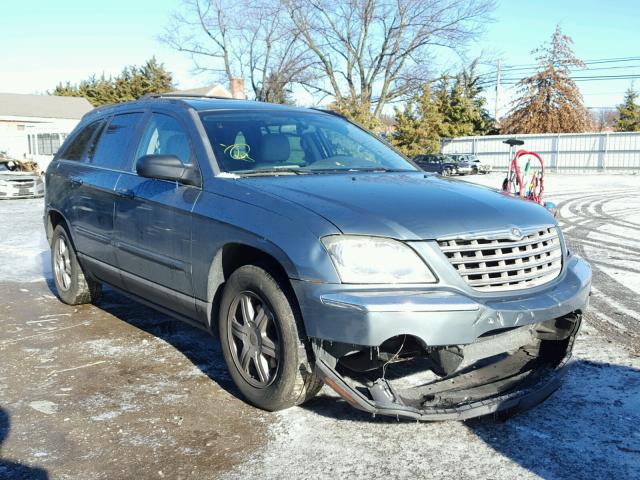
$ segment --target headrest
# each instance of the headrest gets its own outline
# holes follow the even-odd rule
[[[261,157],[263,163],[283,163],[289,159],[290,153],[290,145],[287,136],[283,134],[266,134],[261,139]]]

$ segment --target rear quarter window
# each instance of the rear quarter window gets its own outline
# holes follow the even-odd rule
[[[132,163],[131,158],[132,153],[130,147],[137,131],[137,127],[143,115],[142,113],[128,113],[124,114],[115,115],[107,125],[103,126],[101,134],[96,139],[91,146],[87,158],[88,162],[94,165],[117,170],[129,170]]]
[[[65,147],[59,156],[59,158],[66,160],[81,161],[88,145],[97,130],[104,124],[104,120],[98,120],[86,126],[76,135],[75,135]]]

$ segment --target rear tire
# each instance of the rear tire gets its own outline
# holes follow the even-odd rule
[[[248,402],[261,409],[275,411],[298,405],[315,396],[323,384],[315,372],[312,355],[307,348],[307,341],[296,303],[288,289],[282,287],[271,274],[264,269],[253,265],[247,265],[239,268],[230,276],[225,286],[220,305],[218,324],[223,355],[233,381]]]
[[[77,258],[74,246],[67,231],[62,225],[58,225],[54,230],[51,241],[51,259],[53,276],[58,296],[65,303],[71,305],[76,305],[96,302],[99,298],[101,294],[101,284],[86,276]]]

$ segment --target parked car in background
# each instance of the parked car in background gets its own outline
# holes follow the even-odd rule
[[[470,154],[468,157],[468,161],[470,161],[475,174],[486,174],[490,173],[492,169],[492,165],[482,162],[477,155]]]
[[[444,176],[448,176],[457,174],[457,163],[452,160],[449,156],[441,154],[425,154],[423,155],[418,155],[412,159],[421,169],[425,171],[438,173]]]
[[[4,155],[0,155],[0,199],[6,199],[29,198],[42,197],[44,194],[44,184],[43,177],[31,167],[31,163],[12,159]]]
[[[453,160],[455,165],[457,174],[462,175],[473,174],[474,172],[472,164],[466,157],[466,155],[454,154],[448,156]]]
[[[266,410],[278,410],[306,402],[326,383],[349,404],[370,413],[425,420],[465,419],[504,410],[514,412],[542,402],[560,385],[590,294],[591,270],[587,262],[567,248],[557,220],[544,207],[487,188],[426,174],[369,132],[334,113],[252,101],[164,96],[99,108],[85,115],[48,167],[44,222],[50,246],[55,289],[62,302],[74,305],[96,301],[105,283],[151,306],[218,336],[228,371],[239,391],[250,403]]]
[[[457,156],[471,164],[473,174],[483,174],[490,173],[492,169],[491,165],[482,162],[478,156],[474,154],[463,154]]]

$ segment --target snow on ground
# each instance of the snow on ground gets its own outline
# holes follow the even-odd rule
[[[265,445],[245,453],[240,464],[226,474],[226,478],[338,478],[342,477],[393,478],[640,478],[640,336],[639,332],[640,248],[640,176],[581,176],[547,175],[547,198],[559,205],[559,218],[571,249],[588,258],[594,268],[594,291],[589,312],[574,350],[575,360],[561,389],[541,405],[504,423],[488,418],[465,422],[419,423],[369,416],[351,408],[325,387],[319,396],[304,406],[271,415],[270,439]],[[0,218],[12,227],[0,227],[0,281],[28,283],[50,276],[48,255],[41,222],[42,201],[0,202]],[[492,174],[461,179],[496,187],[501,184],[502,175]],[[106,340],[88,347],[127,356],[127,351]],[[194,375],[203,376],[203,381],[215,382],[195,368]],[[205,472],[199,470],[199,478],[206,478]]]
[[[0,254],[0,281],[7,281],[25,283],[42,280],[51,275],[50,259],[42,219],[44,211],[44,204],[43,199],[31,199],[27,200],[0,200],[0,222],[2,226],[0,230],[0,245],[2,246]]]

